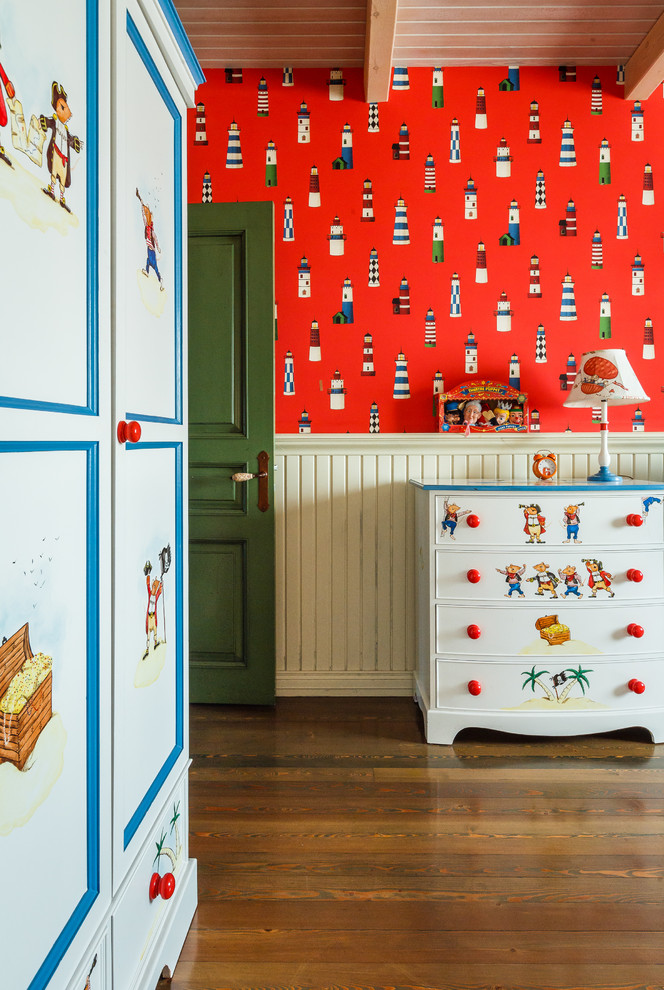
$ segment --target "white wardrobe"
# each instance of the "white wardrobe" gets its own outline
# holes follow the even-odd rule
[[[188,858],[188,747],[186,276],[186,112],[203,77],[170,0],[70,0],[56,9],[44,0],[4,0],[0,9],[0,196],[2,332],[0,371],[0,864],[4,905],[0,927],[2,990],[153,990],[161,973],[171,975],[196,907],[196,862]]]

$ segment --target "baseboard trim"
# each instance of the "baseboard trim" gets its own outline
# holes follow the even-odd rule
[[[278,672],[276,682],[276,694],[281,697],[296,696],[337,696],[346,697],[359,696],[372,697],[413,696],[413,675],[411,671],[391,672],[361,672],[357,671],[341,672],[310,672]]]

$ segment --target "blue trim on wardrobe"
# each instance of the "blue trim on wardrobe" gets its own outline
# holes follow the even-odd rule
[[[159,4],[173,34],[183,57],[193,77],[195,85],[198,86],[205,82],[205,76],[177,12],[171,0],[158,0]]]

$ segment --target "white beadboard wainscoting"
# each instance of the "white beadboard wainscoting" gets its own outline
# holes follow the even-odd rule
[[[597,467],[599,432],[588,434],[532,434],[514,438],[430,434],[294,436],[278,435],[275,444],[275,505],[277,548],[276,582],[277,602],[277,694],[282,695],[411,695],[415,654],[414,527],[414,491],[408,479],[435,478],[443,482],[478,478],[522,481],[531,478],[532,455],[542,448],[558,455],[559,477],[583,479]],[[613,470],[625,476],[654,481],[664,480],[664,434],[618,434],[609,436]]]

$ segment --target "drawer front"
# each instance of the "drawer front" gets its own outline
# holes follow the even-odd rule
[[[661,652],[664,639],[664,610],[660,604],[605,604],[598,602],[567,603],[559,599],[550,600],[543,597],[541,608],[521,602],[498,605],[435,605],[435,653],[470,655],[489,658],[504,656],[538,656],[546,659],[546,663],[563,664],[567,656],[623,655],[627,657]]]
[[[512,601],[533,602],[552,597],[546,586],[552,585],[559,599],[570,602],[593,598],[610,600],[610,592],[614,593],[616,602],[664,598],[664,554],[659,550],[611,550],[595,558],[581,546],[572,546],[566,549],[540,550],[519,547],[514,551],[484,551],[435,549],[435,597],[448,600],[501,601],[506,597]]]
[[[136,972],[161,926],[167,923],[169,910],[176,899],[168,897],[169,873],[173,876],[176,886],[187,859],[187,839],[186,774],[166,804],[129,880],[121,894],[113,918],[113,958],[114,986],[128,990],[132,987]],[[151,890],[151,879],[157,873],[163,882],[159,890]]]
[[[477,546],[494,545],[555,547],[564,545],[627,546],[643,548],[663,541],[662,492],[630,492],[605,494],[564,492],[555,493],[555,489],[544,488],[529,492],[514,492],[478,493],[472,490],[435,495],[435,542],[441,545]],[[640,525],[633,525],[636,519],[640,520]]]
[[[664,687],[664,670],[660,660],[650,659],[605,662],[594,665],[592,656],[567,668],[564,659],[558,666],[554,663],[533,664],[525,657],[519,661],[483,663],[471,660],[436,660],[436,707],[473,711],[532,712],[557,715],[613,709],[617,710],[658,708]]]

